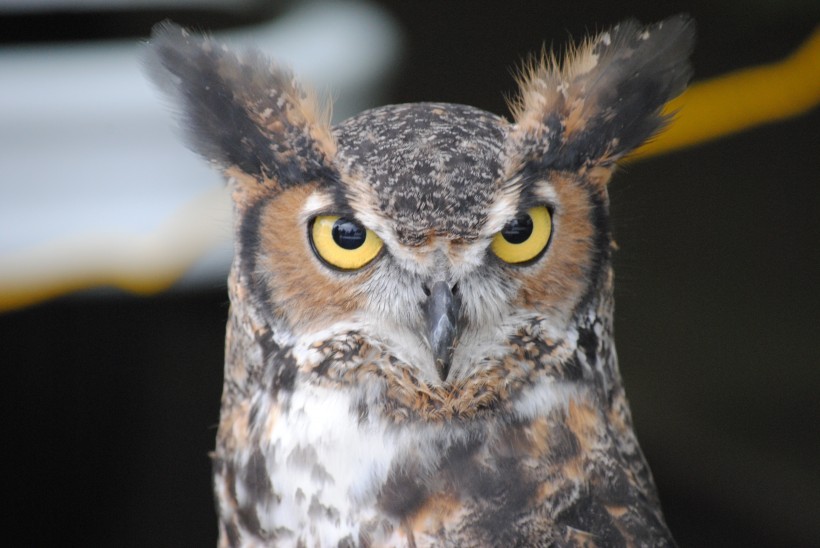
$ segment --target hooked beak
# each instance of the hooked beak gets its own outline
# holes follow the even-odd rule
[[[447,378],[451,364],[454,347],[457,341],[458,333],[458,315],[460,307],[460,301],[457,290],[453,291],[447,282],[439,281],[431,286],[425,307],[427,338],[433,353],[436,369],[443,382]]]

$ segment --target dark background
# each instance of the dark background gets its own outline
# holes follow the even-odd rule
[[[616,258],[618,351],[640,438],[654,471],[670,526],[682,546],[820,546],[820,361],[817,356],[820,267],[817,260],[820,235],[820,116],[814,113],[625,167],[611,184],[614,231],[621,248]],[[135,546],[212,546],[217,536],[207,453],[213,446],[221,386],[223,341],[227,302],[224,284],[139,298],[113,292],[73,295],[0,316],[0,361],[3,377],[3,493],[10,521],[3,536],[26,539],[25,545],[64,544]],[[470,104],[506,115],[504,97],[516,89],[510,68],[544,43],[557,46],[632,15],[647,23],[684,10],[698,19],[699,41],[693,58],[697,79],[706,79],[734,69],[778,60],[798,46],[820,20],[817,2],[547,1],[480,3],[394,0],[382,3],[402,26],[405,52],[382,102],[438,100]],[[183,24],[215,29],[275,16],[288,5],[241,12],[90,12],[0,17],[0,36],[4,43],[91,40],[146,36],[152,23],[169,16]]]

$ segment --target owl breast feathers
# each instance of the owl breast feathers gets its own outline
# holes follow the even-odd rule
[[[646,28],[629,20],[571,50],[561,64],[547,58],[525,68],[511,121],[464,105],[428,103],[387,106],[371,110],[331,127],[321,103],[286,70],[254,51],[236,54],[207,37],[198,37],[168,23],[156,27],[148,52],[151,76],[180,103],[192,147],[224,172],[232,191],[235,209],[235,257],[229,282],[231,302],[221,415],[213,460],[221,546],[373,546],[672,546],[650,473],[636,440],[618,369],[612,335],[613,290],[607,185],[619,159],[663,128],[663,105],[685,88],[695,30],[689,18],[677,16]]]

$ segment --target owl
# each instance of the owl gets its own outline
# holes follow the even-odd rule
[[[151,75],[179,104],[192,148],[223,172],[231,189],[235,216],[235,254],[229,279],[231,309],[227,329],[223,395],[213,464],[220,546],[673,546],[649,469],[634,433],[613,343],[613,254],[607,186],[619,160],[665,126],[664,105],[686,87],[695,26],[686,16],[677,16],[647,27],[630,19],[570,49],[562,62],[546,56],[523,69],[509,120],[469,106],[436,102],[376,107],[331,127],[327,107],[286,69],[255,51],[236,53],[207,37],[198,37],[166,22],[155,29],[147,53]]]

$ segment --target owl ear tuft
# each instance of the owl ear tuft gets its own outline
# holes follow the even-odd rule
[[[320,179],[327,174],[329,159],[336,151],[330,131],[329,118],[322,110],[314,95],[303,88],[288,69],[278,66],[257,51],[246,51],[240,56],[208,37],[196,36],[168,21],[154,26],[144,61],[151,79],[172,97],[181,110],[190,145],[197,152],[220,167],[231,176],[254,181],[274,190]]]
[[[548,55],[526,67],[520,81],[520,95],[512,106],[516,130],[514,142],[521,161],[538,163],[542,168],[571,171],[592,170],[605,185],[616,161],[658,132],[670,119],[661,113],[664,104],[684,91],[692,72],[688,59],[693,47],[695,32],[694,22],[688,16],[680,15],[643,28],[634,20],[628,20],[570,50],[561,64]]]

